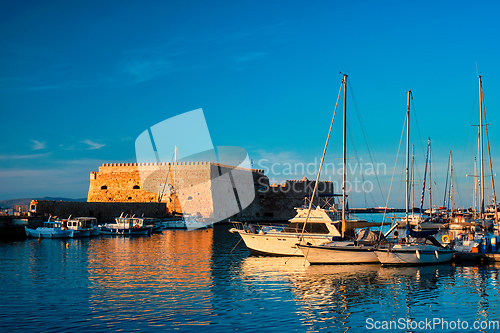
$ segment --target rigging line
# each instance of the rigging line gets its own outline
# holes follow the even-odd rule
[[[433,183],[431,184],[430,184],[432,188],[432,198],[436,198],[440,196],[440,189],[438,186],[439,181],[437,180],[437,176],[435,176],[429,180]],[[432,175],[437,175],[435,167],[436,162],[432,162],[434,163],[430,163],[430,170]],[[430,151],[430,161],[435,161],[434,156],[434,151],[432,148]],[[437,202],[439,200],[433,200]],[[432,211],[432,206],[431,209]]]
[[[357,105],[357,101],[354,94],[352,87],[352,84],[350,84],[349,87],[353,102],[356,112],[357,116],[365,142],[372,165],[377,165],[376,160],[373,156],[373,148],[370,143],[367,136],[364,124],[360,116],[359,110]],[[382,197],[386,196],[385,195],[386,189],[383,183],[381,185],[377,172],[375,175],[381,196]]]
[[[461,200],[458,184],[459,183],[455,183],[454,185],[453,183],[453,196],[457,195],[458,199],[458,201],[455,198],[454,200],[455,206],[457,202],[463,202]],[[452,154],[451,160],[451,164],[453,167],[454,163],[453,156]]]
[[[351,141],[350,141],[355,160],[356,160],[359,166],[359,169],[360,175],[362,179],[362,189],[364,188],[363,187],[365,183],[365,178],[363,172],[361,161],[357,152],[353,138],[352,133],[353,132],[351,129],[350,125],[346,125],[348,126],[348,131]],[[363,194],[365,203],[365,206],[368,207],[367,202],[367,198],[366,191],[362,190]],[[350,171],[354,175],[358,167],[355,167],[354,173],[353,171],[349,166],[346,171]],[[373,197],[373,195],[371,195],[372,200],[375,205],[376,206],[377,206],[376,202]],[[348,200],[351,202],[351,206],[353,203],[354,197],[352,197]],[[348,176],[349,175],[351,174],[348,172]],[[371,194],[371,192],[368,193]],[[351,187],[352,189],[352,184]]]
[[[167,184],[168,178],[169,175],[171,170],[171,166],[173,162],[175,154],[175,151],[174,154],[172,156],[171,162],[170,162],[166,177],[165,182],[163,185],[163,187],[162,191],[159,196],[159,201],[160,203],[162,199],[164,194],[165,188]],[[159,169],[160,170],[161,170],[160,166]]]
[[[387,211],[388,204],[392,187],[395,174],[397,165],[397,162],[399,158],[399,154],[401,149],[401,146],[405,132],[405,124],[407,127],[406,114],[405,117],[404,124],[399,144],[396,158],[393,170],[393,174],[392,175],[386,202],[384,212],[382,223],[382,227],[383,226],[385,219],[385,218]]]
[[[465,159],[465,156],[470,156],[470,154],[468,154],[468,150],[470,142],[469,143],[470,134],[470,130],[472,125],[472,121],[475,111],[475,107],[478,97],[478,93],[476,89],[474,89],[475,93],[473,101],[473,105],[471,110],[469,124],[465,143],[465,147],[464,152],[462,156],[462,160],[460,166],[459,164],[458,174],[461,174]]]
[[[415,102],[411,103],[411,104],[413,111],[413,116],[415,120],[416,125],[419,138],[420,144],[421,145],[422,153],[425,154],[425,151],[423,147],[423,142],[420,131],[418,121],[416,112],[415,107]],[[413,94],[412,96],[412,101],[413,99]]]
[[[449,173],[450,169],[451,155],[449,160],[448,158],[447,174],[446,175],[445,187],[443,201],[443,207],[446,207],[446,202],[447,202],[446,198],[448,183]],[[451,154],[451,151],[450,152]]]
[[[300,243],[303,239],[303,234],[311,212],[312,204],[318,185],[320,175],[323,163],[327,148],[336,113],[338,103],[344,82],[344,78],[343,77],[341,84],[338,95],[335,107],[330,126],[322,157],[317,176],[315,184],[309,205],[308,211],[305,222],[304,222],[301,234],[299,241]]]
[[[483,105],[483,113],[485,124],[485,131],[486,135],[487,147],[489,158],[490,172],[491,176],[492,190],[494,209],[495,223],[498,224],[497,203],[495,189],[494,179],[493,172],[492,164],[490,147],[488,133],[488,124],[486,120],[486,115],[484,99],[484,93],[482,93],[482,101],[481,101]]]
[[[159,211],[161,202],[162,201],[166,185],[167,185],[168,179],[171,169],[172,164],[174,159],[175,153],[175,151],[170,162],[168,169],[166,177],[161,193],[159,193],[158,198],[158,204],[156,210],[155,215],[157,215]],[[161,171],[161,168],[159,162],[158,165],[158,170]],[[175,207],[173,207],[173,211],[175,211]],[[156,154],[158,159],[159,161],[158,155],[159,154]],[[172,188],[173,190],[173,186],[172,184]],[[175,192],[174,195],[175,197]]]
[[[243,238],[240,237],[239,241],[238,241],[234,247],[232,249],[229,254],[231,254],[235,248],[236,248]]]

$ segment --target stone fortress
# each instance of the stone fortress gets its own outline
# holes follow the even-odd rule
[[[271,184],[263,170],[243,168],[211,162],[179,162],[174,165],[169,163],[123,163],[103,164],[97,171],[91,171],[87,202],[56,202],[34,201],[31,206],[32,211],[45,215],[49,214],[65,217],[71,214],[75,216],[96,216],[100,221],[112,220],[113,215],[119,216],[121,211],[131,214],[149,216],[155,215],[159,217],[171,215],[175,207],[175,211],[196,214],[219,221],[235,220],[246,221],[285,221],[295,216],[294,208],[304,205],[306,197],[312,194],[315,182],[304,177],[302,180],[288,180],[280,184]],[[334,195],[333,182],[321,181],[318,185],[318,195]],[[238,176],[245,173],[245,177]],[[246,187],[246,192],[242,191]]]

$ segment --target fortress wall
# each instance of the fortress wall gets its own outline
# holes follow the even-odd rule
[[[264,219],[285,220],[292,218],[295,214],[294,208],[304,204],[304,198],[312,193],[315,182],[306,179],[294,181],[288,180],[280,184],[269,184],[269,180],[262,170],[255,170],[208,162],[180,162],[175,167],[175,178],[176,196],[175,201],[168,185],[173,184],[174,166],[168,163],[153,163],[137,164],[133,163],[104,164],[99,167],[99,172],[90,172],[90,182],[88,198],[88,202],[103,203],[141,203],[156,203],[160,193],[164,193],[161,200],[168,214],[172,212],[174,200],[176,205],[175,211],[193,214],[199,213],[206,217],[212,217],[216,218],[237,212],[233,218],[252,220]],[[320,194],[333,193],[333,183],[321,181],[317,190]],[[235,185],[240,203],[245,205],[252,202],[240,212],[233,187]]]
[[[88,216],[97,218],[99,223],[113,222],[115,217],[119,217],[122,213],[131,215],[150,217],[166,217],[166,205],[163,203],[136,203],[96,202],[67,202],[59,201],[33,200],[31,203],[31,210],[35,211],[36,213],[46,217],[51,216],[61,218],[68,218],[69,216],[78,217]]]

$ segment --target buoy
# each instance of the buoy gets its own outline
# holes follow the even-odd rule
[[[438,252],[439,251],[435,250],[435,255],[438,260],[439,257]]]
[[[446,234],[442,236],[442,242],[444,243],[448,243],[450,242],[450,238],[449,235]]]
[[[66,243],[66,248],[69,248],[69,243]]]
[[[420,259],[420,254],[418,250],[416,250],[416,254],[415,252],[417,259],[421,260]]]

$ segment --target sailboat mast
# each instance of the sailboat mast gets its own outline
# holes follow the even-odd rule
[[[175,215],[176,208],[175,203],[176,205],[176,201],[175,184],[176,173],[177,157],[177,148],[175,145],[174,150],[174,164],[173,181],[173,212]]]
[[[478,206],[477,201],[478,203],[478,181],[479,181],[476,175],[477,175],[477,168],[478,170],[477,163],[477,157],[474,157],[474,180],[473,199],[473,205],[472,203],[473,211],[473,217],[476,218],[477,216]]]
[[[343,118],[343,169],[342,192],[342,206],[343,204],[342,211],[342,236],[343,238],[346,228],[345,224],[346,218],[346,161],[347,158],[346,153],[346,117],[347,95],[347,74],[343,74],[344,88],[344,95]]]
[[[409,228],[409,221],[408,217],[409,213],[409,134],[410,110],[410,106],[411,90],[409,90],[408,93],[407,109],[407,113],[406,117],[407,117],[406,146],[406,194],[405,203],[406,221],[406,225],[407,231]]]
[[[491,152],[490,148],[488,130],[488,126],[486,118],[486,113],[484,103],[484,96],[485,95],[481,94],[482,99],[481,100],[483,112],[485,127],[488,154],[491,179],[492,187],[493,202],[494,208],[494,216],[495,226],[498,226],[498,221],[497,206],[496,195],[493,171],[491,157]],[[482,90],[482,82],[481,84],[481,92]]]
[[[453,188],[453,167],[451,164],[450,169],[450,190],[449,205],[451,208],[451,216],[453,216],[454,205]],[[451,157],[451,151],[450,153],[450,159]]]
[[[412,215],[414,214],[415,200],[415,191],[414,172],[414,152],[415,148],[413,144],[412,147],[412,158],[411,167],[412,165],[411,172],[411,189],[412,195],[411,193],[412,200],[411,198],[412,204],[411,208],[412,214]]]
[[[428,139],[429,165],[429,201],[430,217],[432,220],[432,189],[431,170],[431,141],[429,137]]]
[[[483,101],[482,92],[482,82],[480,74],[479,76],[479,82],[480,116],[479,133],[480,139],[480,193],[480,199],[479,203],[480,207],[480,213],[479,217],[483,219],[484,207],[484,183],[483,185],[484,177],[483,152],[483,119],[482,121],[483,115],[483,108],[482,99]]]

